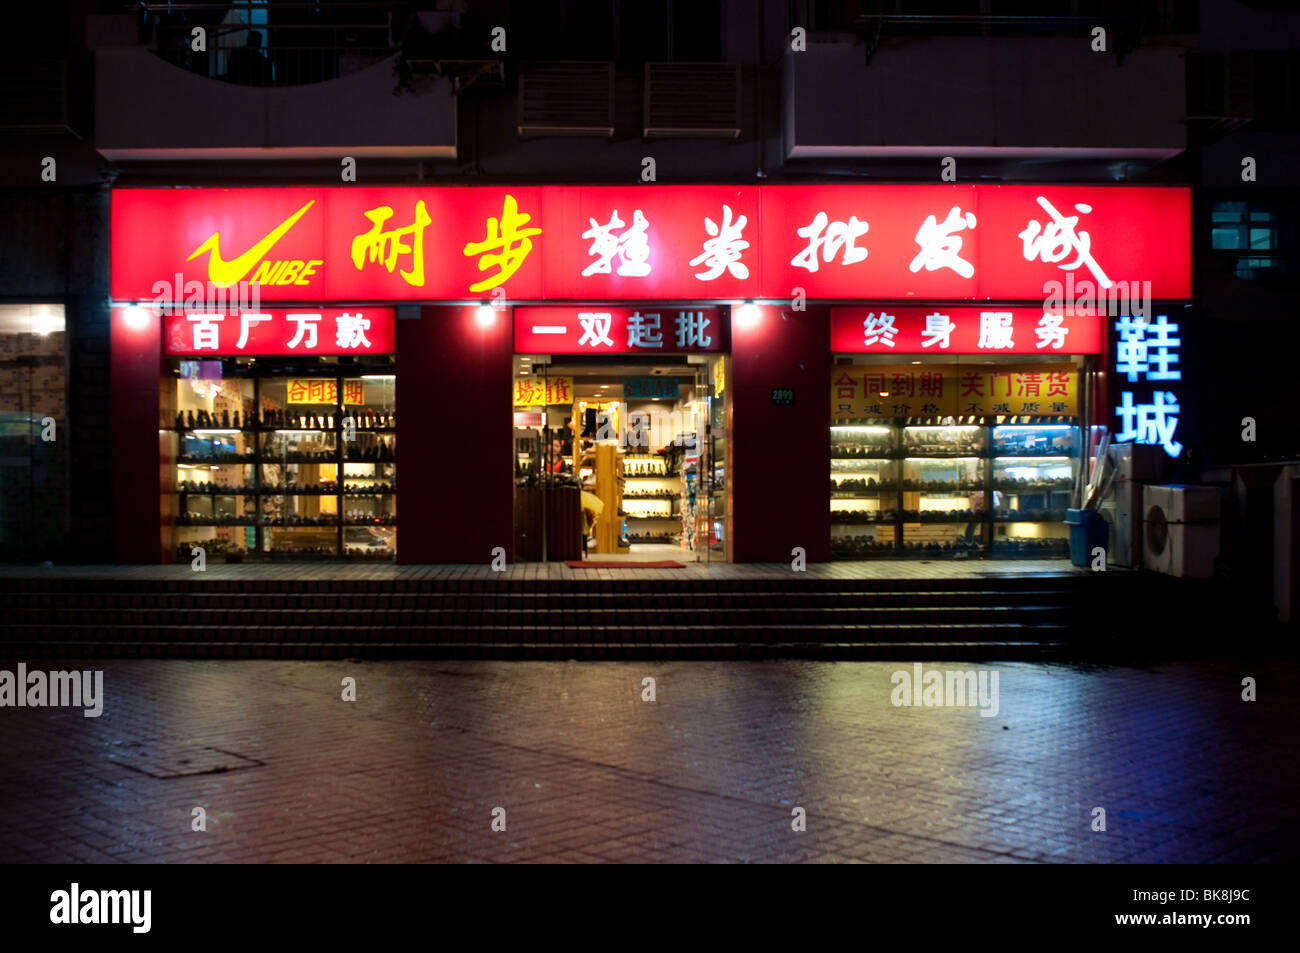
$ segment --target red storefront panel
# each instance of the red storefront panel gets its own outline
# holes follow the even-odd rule
[[[558,299],[616,300],[741,298],[759,293],[759,189],[752,187],[714,186],[594,187],[558,186],[543,189],[543,212],[549,231],[544,248],[544,297]]]
[[[1184,299],[1190,296],[1190,195],[1186,187],[811,185],[747,187],[704,185],[633,187],[534,186],[144,190],[116,190],[112,202],[112,295],[122,301],[187,297],[190,282],[220,286],[257,281],[264,301],[475,300],[502,291],[512,300],[549,298],[649,300],[790,299],[799,287],[811,299],[1038,300],[1050,281],[1092,281],[1101,289],[1148,281],[1153,299]]]
[[[1190,297],[1190,194],[1187,189],[1166,187],[827,185],[762,187],[763,297],[791,297],[798,286],[812,299],[1035,299],[1045,297],[1045,284],[1073,274],[1076,283],[1087,279],[1103,290],[1120,282],[1150,282],[1151,297],[1176,299]]]
[[[637,309],[592,305],[567,307],[514,307],[514,345],[516,353],[583,354],[587,355],[680,352],[708,352],[725,350],[725,330],[720,308],[663,307],[653,306]]]
[[[1047,314],[1042,308],[990,307],[922,307],[880,305],[831,309],[831,351],[837,353],[918,354],[1080,354],[1101,353],[1102,345],[1101,319],[1095,315],[1072,314],[1063,308],[1061,313]]]

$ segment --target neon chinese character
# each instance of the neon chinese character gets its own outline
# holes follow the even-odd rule
[[[317,324],[321,319],[321,314],[302,314],[286,314],[286,320],[296,323],[297,327],[293,337],[287,344],[287,348],[296,348],[298,344],[303,342],[305,336],[305,349],[311,349],[317,347]]]
[[[1012,338],[1013,329],[1012,325],[1013,317],[1011,312],[980,312],[980,331],[977,346],[982,349],[1009,349],[1015,347]]]
[[[1176,457],[1181,453],[1182,445],[1174,439],[1178,421],[1179,406],[1175,394],[1168,392],[1155,392],[1152,404],[1134,404],[1132,391],[1124,391],[1121,396],[1121,405],[1115,408],[1115,412],[1122,422],[1121,432],[1115,438],[1118,443],[1133,440],[1140,444],[1160,444],[1169,456]]]
[[[1063,327],[1063,316],[1044,313],[1038,323],[1035,332],[1039,339],[1036,348],[1042,348],[1050,346],[1054,349],[1059,349],[1063,346],[1068,329]]]
[[[879,342],[891,348],[895,347],[894,337],[897,331],[894,325],[896,317],[883,312],[878,317],[872,312],[864,319],[864,345],[869,346]]]
[[[747,279],[749,274],[748,267],[740,261],[743,249],[749,247],[749,242],[742,239],[741,235],[748,218],[742,214],[733,222],[731,218],[732,210],[724,203],[721,226],[706,216],[704,221],[706,230],[711,237],[704,242],[702,253],[689,261],[689,265],[693,267],[703,264],[708,270],[694,275],[697,279],[707,281],[715,279],[725,271],[729,271],[732,276],[739,279]]]
[[[357,270],[361,270],[366,260],[370,262],[381,261],[389,273],[394,272],[399,255],[411,254],[411,271],[400,271],[400,276],[412,286],[423,286],[425,282],[423,263],[423,231],[432,221],[427,212],[424,200],[416,202],[414,220],[411,225],[385,231],[383,225],[394,213],[391,206],[383,206],[363,212],[372,223],[370,230],[354,237],[351,248],[351,258]],[[409,245],[402,239],[410,237],[411,241]]]
[[[601,344],[613,347],[613,342],[609,335],[612,319],[612,314],[604,312],[580,312],[577,317],[583,332],[578,342],[578,347],[588,343],[593,349]]]
[[[1045,228],[1035,219],[1030,219],[1028,225],[1018,235],[1023,241],[1023,258],[1032,262],[1036,257],[1045,263],[1058,263],[1072,251],[1078,255],[1073,262],[1058,266],[1064,270],[1074,270],[1085,263],[1103,288],[1110,288],[1113,284],[1090,254],[1091,235],[1085,230],[1074,231],[1080,216],[1062,216],[1044,196],[1037,196],[1037,202],[1053,219]],[[1088,214],[1093,210],[1090,205],[1080,203],[1073,206],[1079,213]]]
[[[343,313],[336,318],[336,346],[341,349],[349,349],[363,346],[367,349],[371,347],[371,343],[365,336],[364,332],[370,328],[371,320],[364,318],[362,313],[351,314]]]
[[[1136,381],[1143,375],[1149,380],[1181,380],[1181,370],[1171,370],[1170,365],[1180,362],[1177,353],[1169,349],[1181,345],[1181,339],[1169,336],[1178,331],[1179,325],[1168,322],[1167,315],[1158,315],[1156,324],[1149,324],[1125,314],[1114,325],[1118,333],[1116,374],[1126,374],[1130,382]],[[1148,341],[1148,334],[1155,336]]]
[[[922,348],[928,348],[937,343],[942,350],[950,347],[950,337],[955,327],[949,316],[936,312],[925,316],[925,326],[923,334],[929,337],[922,340]]]
[[[704,333],[711,321],[700,312],[691,312],[679,312],[675,320],[676,326],[676,346],[680,349],[690,347],[698,347],[705,348],[710,346],[712,337]]]
[[[662,348],[663,344],[662,332],[660,329],[661,315],[657,313],[643,315],[638,311],[627,318],[627,347],[645,347]]]
[[[260,313],[245,313],[240,315],[240,333],[236,343],[236,349],[242,350],[246,347],[250,329],[258,324],[272,320],[272,315]]]
[[[838,221],[828,222],[828,215],[820,210],[810,224],[796,230],[798,235],[808,239],[808,245],[791,260],[792,265],[814,272],[818,270],[818,252],[820,248],[823,261],[829,264],[837,252],[843,247],[842,266],[860,262],[868,256],[868,249],[855,247],[854,240],[869,231],[869,223],[850,216],[848,222]]]
[[[954,206],[950,210],[944,222],[939,224],[934,213],[927,216],[916,234],[915,242],[922,248],[909,265],[910,272],[916,272],[923,266],[928,272],[944,267],[952,269],[964,278],[970,279],[974,273],[974,265],[958,256],[963,244],[963,238],[953,233],[976,226],[976,216],[971,212],[962,214],[959,206]]]
[[[532,248],[531,237],[542,234],[540,227],[522,228],[531,218],[531,214],[519,212],[515,198],[509,194],[505,194],[501,218],[489,217],[486,227],[486,236],[483,241],[466,243],[462,253],[468,257],[479,255],[478,270],[485,271],[495,266],[501,269],[494,275],[469,286],[470,292],[480,292],[497,286],[509,279],[522,264]],[[491,248],[499,251],[488,253]]]
[[[195,323],[192,330],[192,344],[195,351],[204,349],[219,350],[219,328],[217,324],[224,321],[224,315],[217,315],[201,313],[186,313],[187,321]]]
[[[612,259],[617,256],[620,262],[617,272],[620,276],[633,276],[640,277],[650,274],[648,234],[648,222],[640,209],[634,210],[633,223],[620,237],[613,234],[614,229],[623,227],[624,223],[614,208],[609,222],[603,226],[593,218],[588,218],[591,226],[581,237],[593,240],[587,254],[598,257],[581,272],[583,277],[598,273],[610,273]]]

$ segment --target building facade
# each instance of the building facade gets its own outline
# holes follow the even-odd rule
[[[1066,510],[1081,497],[1101,434],[1156,447],[1170,477],[1209,464],[1279,464],[1296,453],[1268,381],[1224,395],[1207,385],[1224,365],[1221,326],[1286,329],[1271,279],[1291,268],[1294,198],[1285,183],[1286,108],[1241,91],[1241,75],[1276,66],[1296,18],[1235,4],[1105,6],[1073,1],[1030,17],[988,0],[933,16],[911,4],[702,3],[356,5],[345,18],[233,3],[226,12],[170,5],[136,17],[85,8],[85,37],[66,35],[63,128],[51,117],[6,159],[34,184],[13,191],[5,298],[16,323],[64,320],[66,374],[66,457],[47,463],[36,398],[21,406],[28,464],[11,467],[16,482],[66,473],[58,551],[135,563],[184,559],[197,547],[238,558],[342,558],[454,563],[620,553],[745,561],[1064,555]],[[1202,40],[1227,7],[1254,29]],[[586,543],[582,492],[602,501]],[[45,152],[59,164],[57,182],[38,178]],[[1256,440],[1241,440],[1238,415],[1256,419]],[[67,225],[48,221],[55,193]]]

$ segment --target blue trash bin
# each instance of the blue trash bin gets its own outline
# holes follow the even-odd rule
[[[1096,548],[1106,549],[1109,536],[1109,524],[1097,510],[1067,509],[1066,522],[1069,527],[1069,546],[1070,558],[1073,565],[1082,567],[1090,565],[1092,551]]]

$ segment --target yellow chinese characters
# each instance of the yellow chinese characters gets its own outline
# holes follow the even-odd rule
[[[370,230],[354,238],[351,247],[351,258],[356,268],[360,271],[367,257],[370,262],[381,261],[389,272],[394,271],[399,255],[411,254],[411,269],[400,271],[401,277],[414,287],[425,285],[423,245],[423,231],[432,221],[426,210],[425,202],[421,200],[416,203],[413,225],[384,231],[383,224],[394,214],[391,206],[382,206],[365,212],[366,217],[373,223]],[[405,238],[412,239],[409,245],[405,242]]]
[[[531,215],[519,212],[515,198],[509,194],[505,194],[501,218],[489,217],[486,226],[486,239],[480,242],[469,242],[464,246],[463,255],[471,257],[479,254],[478,271],[485,271],[494,267],[500,268],[497,273],[470,286],[470,292],[479,292],[501,285],[514,274],[532,249],[531,237],[541,234],[540,227],[522,228],[531,219]]]

